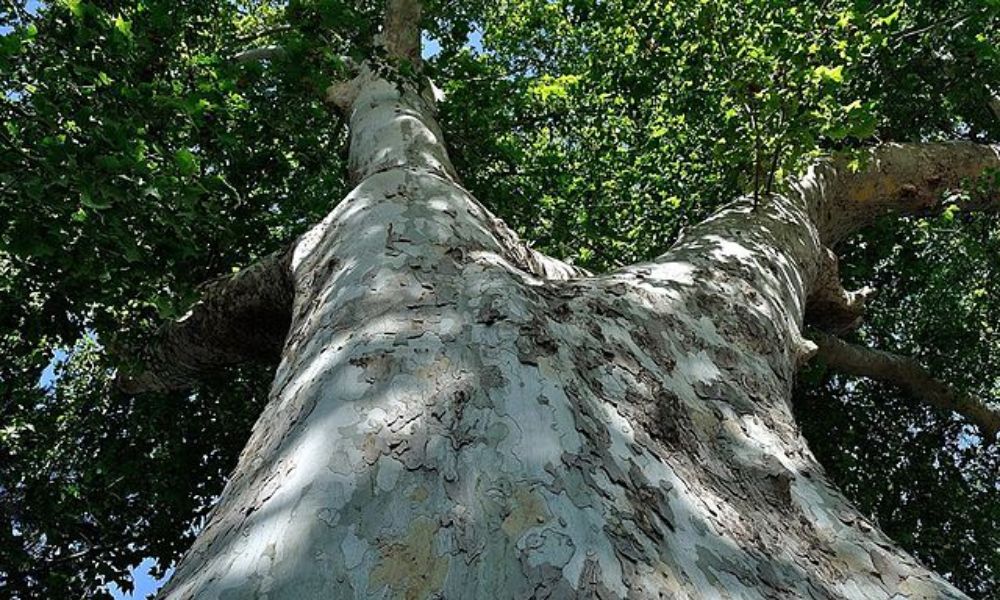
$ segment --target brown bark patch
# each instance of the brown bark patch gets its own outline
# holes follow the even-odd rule
[[[434,550],[434,537],[439,528],[438,524],[424,516],[413,521],[404,537],[394,543],[387,544],[381,548],[381,559],[372,571],[369,580],[375,589],[388,584],[394,599],[415,600],[427,598],[442,588],[450,561],[447,556],[439,556]]]
[[[510,506],[510,512],[503,521],[501,527],[506,535],[513,540],[518,539],[527,530],[542,524],[550,519],[551,515],[543,497],[536,491],[523,485],[518,485],[513,491],[513,495]]]

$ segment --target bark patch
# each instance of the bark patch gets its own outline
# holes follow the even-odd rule
[[[504,520],[501,526],[508,537],[515,540],[519,538],[524,531],[542,524],[551,518],[550,514],[543,497],[536,491],[523,486],[518,486],[514,491],[511,506],[511,511]]]
[[[424,516],[414,520],[405,536],[397,542],[385,545],[381,549],[381,559],[371,573],[370,580],[373,588],[377,589],[383,585],[388,585],[394,599],[416,600],[426,598],[441,590],[448,570],[449,560],[447,556],[439,556],[434,549],[434,537],[439,528],[438,524]]]

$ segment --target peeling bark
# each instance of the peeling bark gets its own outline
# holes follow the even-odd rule
[[[963,394],[936,378],[920,364],[911,358],[883,351],[851,344],[836,337],[817,332],[810,332],[810,336],[818,347],[817,357],[833,369],[840,372],[890,382],[904,389],[914,397],[942,410],[956,412],[979,426],[988,440],[995,438],[1000,430],[1000,408],[994,408],[982,401]]]
[[[889,209],[924,210],[932,193],[997,157],[972,146],[899,147],[879,152],[873,170],[845,174],[835,162],[822,163],[792,189],[755,209],[750,198],[741,199],[694,228],[663,257],[596,277],[532,251],[462,187],[445,150],[430,98],[411,84],[388,83],[365,66],[357,78],[332,88],[329,95],[349,113],[352,136],[349,163],[356,187],[326,218],[298,241],[291,258],[292,317],[269,400],[209,521],[159,597],[172,599],[307,598],[959,598],[963,595],[897,547],[835,490],[803,441],[789,406],[797,366],[818,348],[801,335],[807,304],[832,288],[828,246]],[[951,151],[975,161],[975,169],[949,161]],[[935,184],[923,175],[926,166],[941,167]]]
[[[808,297],[819,288],[828,242],[848,227],[824,212],[829,199],[806,182],[757,210],[744,198],[698,226],[660,259],[592,278],[530,252],[458,183],[427,100],[412,87],[400,89],[369,74],[357,79],[351,99],[351,163],[358,185],[332,213],[298,242],[291,263],[295,292],[292,322],[268,404],[210,520],[160,596],[164,598],[683,598],[957,598],[963,596],[892,543],[833,488],[798,432],[789,405],[793,376],[808,342],[800,334]]]

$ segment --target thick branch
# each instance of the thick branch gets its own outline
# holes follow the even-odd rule
[[[420,25],[422,6],[421,0],[388,0],[386,10],[381,42],[389,56],[396,59],[407,61],[414,65],[419,66],[421,61],[421,34]]]
[[[915,397],[940,409],[956,412],[978,425],[990,440],[1000,431],[1000,409],[992,407],[980,400],[965,395],[937,379],[926,369],[911,358],[851,344],[837,337],[818,332],[810,332],[809,336],[818,346],[817,356],[836,371],[890,382],[902,388]]]
[[[145,349],[143,359],[146,371],[134,376],[120,374],[116,382],[121,390],[132,394],[188,388],[202,375],[224,367],[252,361],[259,362],[277,361],[290,325],[293,295],[290,267],[291,250],[272,255],[229,277],[214,281],[204,286],[202,298],[182,319],[164,325]]]
[[[275,45],[253,48],[238,53],[232,57],[233,61],[241,64],[245,63],[258,62],[268,60],[272,60],[283,57],[286,51],[284,47]]]
[[[928,214],[941,210],[946,205],[941,201],[950,197],[964,210],[1000,210],[1000,190],[994,183],[985,189],[967,190],[965,194],[955,197],[951,194],[969,182],[977,180],[990,170],[1000,168],[1000,147],[960,142],[920,144],[888,144],[869,151],[858,169],[851,169],[846,159],[833,159],[822,161],[813,166],[805,176],[792,184],[792,190],[805,200],[825,246],[831,246],[886,214]]]

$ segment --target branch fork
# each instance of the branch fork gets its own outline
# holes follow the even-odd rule
[[[971,194],[953,194],[971,181],[983,180],[988,171],[1000,168],[1000,147],[953,142],[932,144],[891,144],[870,150],[863,170],[853,171],[841,160],[831,159],[817,163],[806,176],[792,184],[792,190],[809,208],[824,247],[818,271],[810,286],[805,321],[812,328],[808,335],[816,349],[804,343],[795,351],[800,360],[808,360],[813,354],[836,371],[890,382],[932,406],[956,412],[978,425],[988,438],[995,438],[1000,428],[1000,408],[967,395],[937,379],[914,359],[849,343],[837,337],[857,328],[862,322],[866,300],[874,292],[869,288],[849,292],[841,284],[837,257],[830,247],[882,216],[890,213],[920,215],[939,212],[953,202],[963,211],[1000,211],[1000,191],[994,187],[973,190]]]

